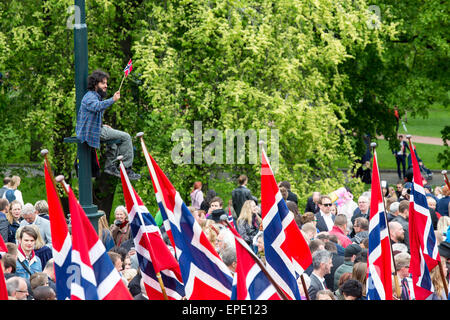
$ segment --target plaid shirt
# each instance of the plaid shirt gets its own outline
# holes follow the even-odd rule
[[[114,103],[113,97],[102,102],[100,95],[94,91],[89,91],[83,96],[77,117],[76,132],[77,137],[80,142],[86,142],[90,146],[96,148],[100,148],[100,134],[102,123],[103,112]]]

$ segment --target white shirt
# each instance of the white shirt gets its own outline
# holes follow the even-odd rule
[[[321,216],[325,219],[324,220],[327,226],[328,231],[331,231],[334,225],[334,223],[331,216],[333,215],[331,213],[327,214],[323,213],[320,209]]]

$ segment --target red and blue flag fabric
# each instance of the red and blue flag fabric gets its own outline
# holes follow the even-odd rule
[[[131,300],[133,299],[119,273],[115,268],[95,230],[75,196],[70,186],[66,184],[66,188],[68,191],[68,196],[72,227],[72,262],[75,269],[75,275],[72,279],[71,286],[71,300]]]
[[[431,270],[439,264],[440,259],[434,231],[420,171],[420,168],[416,157],[415,152],[411,152],[413,171],[413,181],[411,189],[409,211],[409,227],[410,249],[411,258],[409,271],[412,277],[415,295],[417,300],[424,300],[434,292],[434,288],[431,278]],[[410,142],[410,150],[414,150],[411,141]]]
[[[265,152],[263,148],[262,152],[261,175],[261,206],[263,229],[263,234],[266,262],[266,267],[270,274],[289,298],[295,300],[301,300],[297,279],[312,263],[312,256],[308,245],[295,222],[293,214],[289,210],[280,192],[270,165]]]
[[[234,228],[235,228],[234,221],[231,210],[230,206],[228,209],[228,221],[230,225]]]
[[[142,141],[143,151],[146,158],[153,184],[155,188],[156,197],[163,219],[170,224],[170,237],[176,252],[176,256],[180,266],[182,277],[185,288],[186,298],[192,300],[230,300],[233,278],[229,269],[224,263],[203,232],[200,225],[196,222],[194,218],[176,190],[152,157],[148,153],[144,144]]]
[[[72,242],[71,238],[60,199],[57,192],[54,180],[52,177],[50,169],[45,161],[44,166],[45,182],[47,198],[49,219],[50,223],[52,242],[52,251],[54,260],[55,280],[57,299],[62,300],[70,299],[70,290],[69,283],[73,273],[72,258]]]
[[[132,63],[132,59],[130,59],[127,65],[124,69],[124,74],[126,78],[132,70],[133,68]]]
[[[255,260],[255,259],[259,259],[253,252],[246,242],[232,226],[230,229],[235,237],[236,249],[236,269],[233,281],[231,300],[281,300],[275,288],[264,273],[261,268]]]
[[[169,300],[180,300],[185,296],[184,287],[181,281],[181,272],[177,261],[165,243],[154,219],[131,184],[122,161],[120,164],[121,178],[124,196],[138,259],[141,273],[149,300],[160,300],[165,299],[157,277],[159,272],[167,295]]]
[[[392,300],[392,259],[389,235],[381,188],[379,172],[377,161],[377,156],[376,151],[374,151],[372,171],[371,200],[370,206],[369,229],[368,267],[367,290],[367,300]]]

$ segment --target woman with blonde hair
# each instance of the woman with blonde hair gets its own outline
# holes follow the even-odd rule
[[[10,203],[10,204],[8,212],[6,214],[7,219],[9,223],[8,230],[8,242],[16,243],[16,233],[20,225],[20,221],[22,208],[22,204],[19,201],[15,200]]]
[[[439,266],[434,267],[431,272],[431,280],[434,287],[434,291],[432,295],[425,299],[427,300],[447,300],[448,298],[445,292],[443,281],[445,281],[447,285],[447,289],[448,287],[448,280],[447,282],[448,269],[446,263],[447,258],[443,256],[441,256],[441,263],[444,275],[444,280],[442,279],[440,271]]]
[[[204,226],[203,225],[202,229],[210,243],[212,244],[213,248],[216,248],[216,243],[217,237],[220,231],[215,225],[216,225],[215,221],[210,219],[206,219]]]
[[[253,247],[253,239],[259,231],[260,225],[262,221],[258,213],[259,209],[254,200],[246,200],[243,205],[239,216],[236,222],[237,226],[237,230],[244,240],[248,243],[250,247]]]
[[[446,238],[448,235],[448,233],[450,225],[450,217],[448,216],[441,216],[438,221],[437,226],[436,232],[441,236],[444,238],[441,240],[449,242],[450,239],[446,239]]]

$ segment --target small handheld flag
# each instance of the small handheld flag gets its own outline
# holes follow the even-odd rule
[[[122,85],[124,80],[129,74],[133,69],[132,63],[132,59],[130,59],[127,65],[124,69],[123,72],[124,70],[124,75],[123,77],[118,91],[120,91]]]

